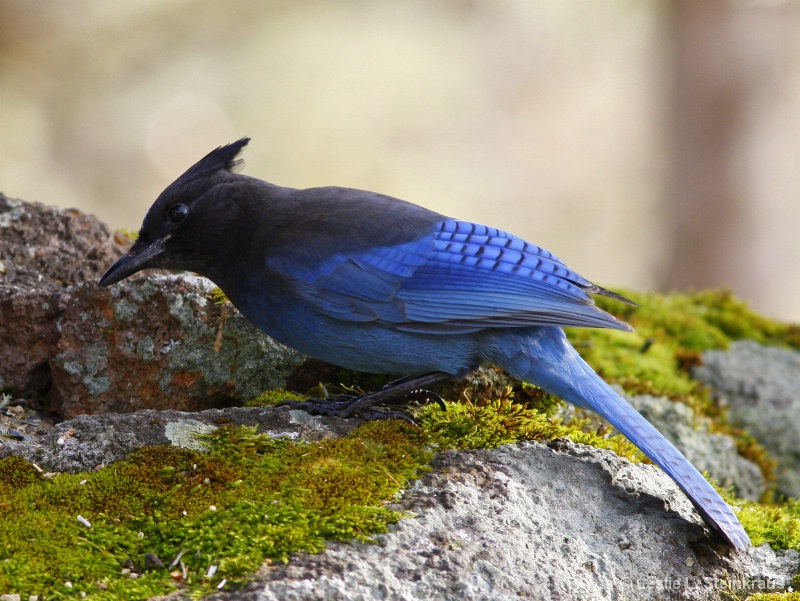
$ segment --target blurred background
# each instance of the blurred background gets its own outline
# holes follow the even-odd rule
[[[606,286],[665,290],[727,285],[761,311],[784,320],[800,320],[800,2],[700,0],[402,0],[287,0],[222,2],[211,0],[140,0],[136,2],[4,0],[0,4],[0,190],[9,196],[92,212],[112,226],[137,229],[147,209],[163,188],[211,149],[245,135],[254,138],[245,153],[245,173],[290,187],[341,185],[374,190],[416,202],[443,213],[507,229],[553,251],[582,274]]]

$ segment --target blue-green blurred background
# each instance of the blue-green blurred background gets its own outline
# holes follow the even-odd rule
[[[376,190],[446,213],[510,230],[553,251],[586,276],[607,286],[662,289],[727,285],[771,315],[800,322],[800,2],[697,0],[668,1],[614,0],[274,0],[270,1],[152,0],[113,3],[106,0],[3,0],[0,4],[0,190],[11,196],[94,212],[112,226],[136,228],[156,195],[188,166],[214,147],[249,134],[245,172],[283,185],[302,187],[334,184]]]

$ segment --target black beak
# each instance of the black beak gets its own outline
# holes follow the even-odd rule
[[[100,287],[105,287],[119,282],[143,269],[155,266],[154,264],[159,257],[164,253],[164,244],[167,238],[163,238],[152,243],[145,243],[138,239],[128,251],[128,252],[109,268],[99,281]]]

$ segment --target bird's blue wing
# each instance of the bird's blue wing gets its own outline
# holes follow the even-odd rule
[[[543,325],[599,327],[630,329],[626,324],[595,306],[590,293],[616,295],[596,286],[570,269],[552,253],[501,230],[463,221],[443,220],[427,236],[411,242],[327,258],[309,271],[294,274],[301,280],[301,294],[319,310],[335,318],[357,321],[382,321],[404,331],[445,334],[466,333],[490,327],[519,327]]]
[[[537,325],[604,327],[630,329],[627,325],[596,307],[590,293],[609,293],[568,268],[560,259],[548,251],[501,230],[463,221],[449,220],[440,223],[428,258],[401,287],[396,296],[406,305],[406,322],[398,327],[411,331],[442,332],[489,327],[515,327]]]

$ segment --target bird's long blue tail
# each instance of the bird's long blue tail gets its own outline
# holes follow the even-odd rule
[[[511,342],[507,337],[500,337],[490,346],[492,355],[486,359],[504,368],[515,377],[538,385],[547,391],[582,408],[596,412],[605,418],[673,479],[689,498],[706,522],[736,549],[743,549],[750,545],[749,538],[733,512],[711,485],[685,457],[626,401],[611,389],[580,356],[569,343],[561,329],[554,327],[535,327],[517,331],[513,335],[519,339]],[[512,335],[507,331],[504,336]]]

